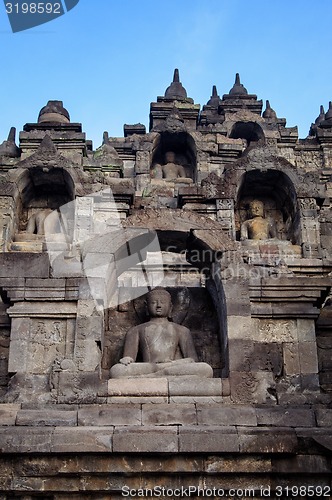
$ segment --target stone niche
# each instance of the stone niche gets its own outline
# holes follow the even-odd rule
[[[167,291],[171,294],[173,305],[171,320],[186,327],[191,331],[199,360],[208,363],[213,367],[214,377],[220,377],[225,362],[224,357],[221,351],[221,344],[219,336],[219,326],[218,315],[212,300],[206,288],[188,288],[180,287],[174,288],[166,287]],[[104,368],[108,368],[117,363],[122,356],[125,336],[130,327],[146,322],[148,319],[147,311],[145,305],[145,295],[128,303],[125,311],[116,307],[107,311],[105,342],[109,345],[109,352],[105,361]],[[130,294],[130,290],[126,291]]]
[[[244,122],[236,122],[233,126],[230,133],[229,137],[233,139],[242,139],[246,141],[247,147],[252,146],[258,143],[261,145],[265,143],[265,138],[264,133],[261,127],[258,123],[251,121]]]
[[[49,239],[61,242],[63,238],[62,232],[64,232],[62,227],[66,222],[60,213],[59,209],[74,199],[74,188],[72,180],[69,174],[63,169],[54,168],[50,170],[35,169],[25,170],[20,180],[21,188],[21,195],[18,202],[13,240],[11,246],[11,250],[16,251],[28,251],[37,252],[45,250],[45,233],[47,233]]]
[[[249,208],[249,204],[254,200],[258,200],[262,202],[264,206],[264,216],[274,224],[276,232],[276,238],[281,241],[288,241],[294,244],[299,244],[299,223],[296,205],[296,193],[293,184],[285,173],[275,170],[269,170],[265,171],[257,170],[251,170],[244,174],[238,194],[237,208],[235,216],[236,232],[236,239],[240,240],[240,231],[242,224],[251,216],[248,214]]]
[[[195,143],[189,134],[185,132],[172,133],[168,132],[161,132],[153,153],[151,169],[150,172],[152,179],[161,179],[189,183],[194,182],[196,175],[196,162]],[[174,163],[178,168],[177,176],[175,177],[173,171],[167,168],[167,164]]]

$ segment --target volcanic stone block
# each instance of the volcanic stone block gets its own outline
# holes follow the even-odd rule
[[[273,430],[262,429],[258,428],[254,429],[242,428],[238,428],[240,448],[240,452],[245,453],[257,453],[261,454],[268,453],[295,453],[298,449],[298,440],[295,431],[290,431],[289,429],[274,427]]]
[[[272,319],[258,319],[258,325],[257,338],[255,335],[255,340],[262,342],[271,343],[294,342],[298,342],[298,331],[299,325],[296,320]]]
[[[236,371],[249,371],[268,370],[277,375],[281,373],[282,369],[282,353],[281,346],[276,343],[272,343],[254,342],[247,340],[232,339],[229,342],[230,369]]]
[[[223,396],[172,396],[168,399],[170,403],[181,404],[205,404],[209,405],[216,404],[225,403],[225,397]]]
[[[300,373],[300,363],[299,344],[296,342],[292,343],[288,342],[283,344],[283,348],[284,368],[286,375],[295,375]]]
[[[98,393],[106,393],[106,387],[102,387],[107,383],[100,381],[98,371],[90,372],[83,372],[59,371],[58,396],[58,403],[76,403],[81,404],[97,403],[99,399]]]
[[[257,421],[255,409],[248,406],[242,406],[236,405],[229,407],[223,405],[203,406],[197,405],[197,417],[199,425],[209,425],[230,426],[234,425],[249,426],[257,426]]]
[[[23,426],[28,426],[32,427],[39,426],[41,427],[46,426],[77,426],[77,411],[46,410],[20,410],[17,415],[16,425]]]
[[[302,319],[297,319],[297,323],[298,335],[299,342],[313,342],[316,340],[315,327],[314,320]]]
[[[316,414],[317,424],[320,427],[332,427],[332,409],[319,408],[316,410]]]
[[[168,397],[166,396],[162,397],[146,396],[139,397],[139,396],[112,396],[107,398],[107,403],[110,404],[117,404],[121,405],[125,404],[127,405],[144,404],[163,404],[168,402]]]
[[[288,474],[293,473],[301,475],[305,474],[322,474],[324,473],[329,474],[331,471],[331,469],[328,458],[326,457],[310,454],[312,455],[299,455],[295,457],[290,457],[284,458],[278,457],[277,459],[273,459],[272,463],[273,467],[273,472],[280,474]]]
[[[75,361],[79,369],[83,371],[94,371],[96,367],[99,364],[101,356],[101,351],[99,345],[101,339],[103,328],[103,318],[100,316],[77,318],[76,327],[75,356]]]
[[[178,443],[177,426],[153,427],[144,426],[142,427],[119,427],[115,428],[113,440],[113,452],[134,453],[152,452],[161,453],[174,453],[178,452]]]
[[[239,452],[239,445],[238,436],[235,427],[210,426],[206,427],[198,426],[200,427],[179,427],[179,452],[207,452],[211,453],[220,452]]]
[[[3,426],[11,426],[15,425],[16,418],[17,414],[20,409],[21,405],[17,404],[0,404],[0,425]]]
[[[115,404],[110,407],[103,405],[96,408],[93,407],[80,409],[78,413],[78,425],[85,426],[96,426],[127,425],[141,425],[141,406],[132,404],[129,411],[121,405],[115,405]]]
[[[135,169],[136,173],[143,174],[149,173],[150,171],[150,153],[147,151],[137,151],[136,158]]]
[[[259,425],[267,426],[290,427],[308,427],[315,426],[315,418],[314,411],[309,408],[301,408],[280,407],[276,408],[256,408],[258,426]]]
[[[200,378],[191,379],[180,377],[174,377],[169,379],[169,396],[222,396],[222,380],[217,378],[213,379],[206,378],[198,379]]]
[[[26,278],[25,300],[64,300],[65,296],[65,279],[38,279]]]
[[[230,372],[231,400],[236,403],[264,403],[268,401],[275,401],[275,382],[273,374],[269,371],[253,372],[248,371],[248,372]]]
[[[162,405],[150,404],[144,404],[142,407],[142,421],[143,425],[193,425],[197,424],[196,408],[194,404],[185,404],[181,405],[175,404],[166,404]]]
[[[110,379],[108,382],[108,392],[109,396],[137,396],[141,397],[148,396],[168,396],[168,380],[165,378],[148,378],[144,379]]]
[[[112,452],[112,439],[114,430],[114,426],[106,426],[101,428],[95,427],[87,427],[65,428],[57,427],[54,431],[51,443],[51,451],[55,453],[76,453],[83,452],[81,453],[98,452]]]
[[[300,371],[301,374],[305,374],[318,373],[318,368],[317,347],[316,342],[303,342],[299,344]]]
[[[14,277],[49,278],[49,259],[47,253],[40,254],[26,253],[0,253],[0,277]]]
[[[53,427],[42,428],[32,427],[15,427],[11,428],[0,428],[0,447],[3,453],[48,453],[51,449],[51,445],[52,435],[54,431]]]
[[[246,317],[242,316],[227,316],[228,327],[228,331],[229,339],[251,339],[252,335],[253,327],[251,318],[247,316]]]

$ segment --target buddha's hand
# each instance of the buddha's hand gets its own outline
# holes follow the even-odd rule
[[[125,357],[120,359],[120,363],[126,365],[128,365],[134,362],[134,359],[128,356]]]

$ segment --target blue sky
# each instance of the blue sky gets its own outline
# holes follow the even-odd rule
[[[332,31],[330,27],[332,8],[331,0],[190,0],[80,0],[79,4],[65,15],[51,22],[24,32],[12,34],[4,6],[0,3],[0,49],[2,69],[1,96],[0,142],[5,139],[11,125],[22,131],[24,123],[37,121],[39,111],[49,99],[63,100],[73,122],[81,122],[88,138],[93,140],[95,149],[101,144],[103,131],[107,130],[111,136],[123,136],[123,123],[144,123],[148,128],[150,103],[165,92],[172,79],[174,68],[179,67],[181,80],[189,96],[202,106],[210,97],[213,84],[217,85],[219,95],[228,93],[233,84],[236,72],[240,73],[241,81],[250,93],[257,94],[259,99],[269,99],[278,116],[287,119],[287,126],[299,126],[300,137],[304,138],[319,112],[319,107],[322,103],[326,110],[332,97],[332,70],[331,65]]]

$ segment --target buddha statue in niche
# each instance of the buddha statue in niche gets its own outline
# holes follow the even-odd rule
[[[110,378],[134,378],[157,377],[186,376],[194,376],[202,378],[209,378],[213,376],[212,367],[206,363],[199,362],[190,330],[183,326],[169,321],[172,304],[171,296],[165,289],[157,288],[148,293],[146,303],[150,317],[149,321],[131,328],[126,335],[123,357],[119,363],[110,368]],[[140,353],[142,363],[136,359]]]
[[[153,172],[153,178],[163,178],[167,180],[174,180],[179,178],[186,179],[190,179],[187,175],[185,168],[180,164],[176,163],[176,156],[173,151],[169,151],[165,153],[165,163],[162,165],[158,164],[154,165]]]
[[[35,212],[29,217],[26,229],[15,236],[15,241],[44,241],[47,234],[47,239],[65,240],[65,235],[61,233],[61,228],[65,223],[63,216],[58,210],[49,208],[40,209]]]
[[[277,239],[277,234],[275,222],[271,218],[266,218],[264,214],[264,205],[262,201],[258,200],[254,200],[249,203],[249,215],[250,219],[246,220],[241,226],[241,240],[264,240],[268,239],[273,238]]]

